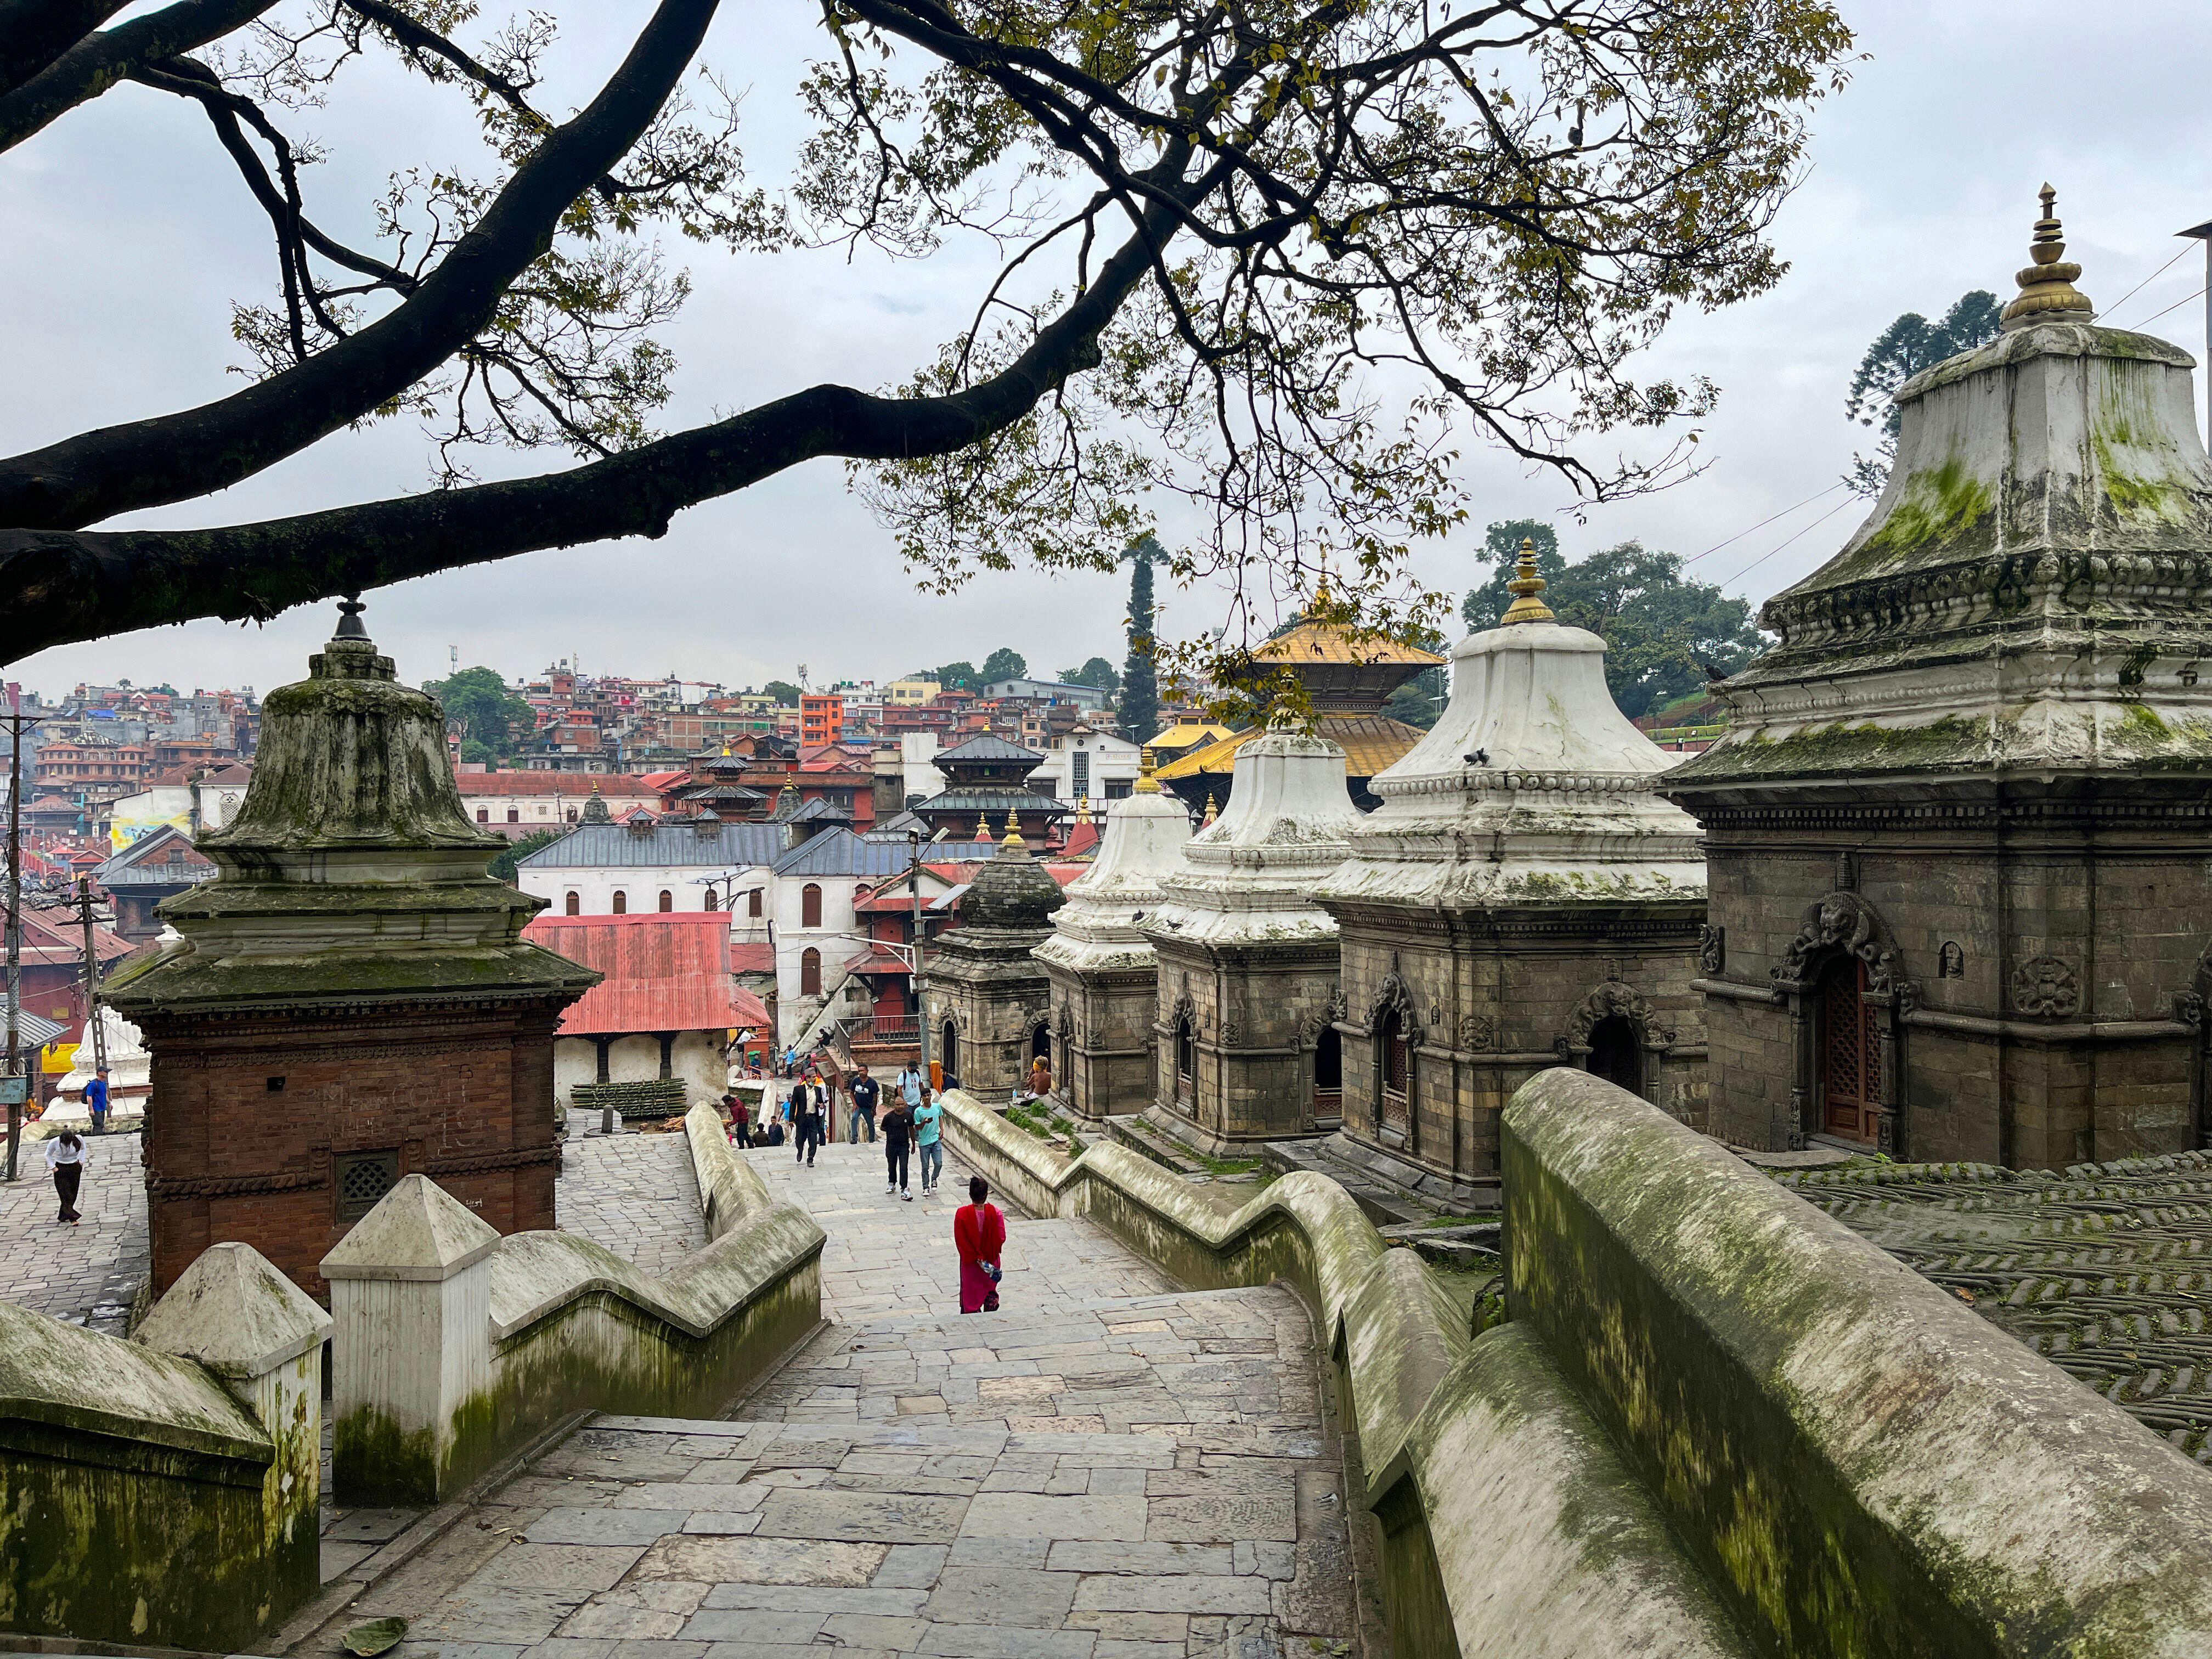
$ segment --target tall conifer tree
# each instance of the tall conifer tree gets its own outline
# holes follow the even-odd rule
[[[1128,555],[1133,565],[1127,623],[1130,649],[1124,671],[1119,714],[1126,735],[1140,744],[1151,739],[1158,727],[1158,703],[1153,658],[1154,611],[1152,561],[1166,556],[1150,534],[1133,545]]]

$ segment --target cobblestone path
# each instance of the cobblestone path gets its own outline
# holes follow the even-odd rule
[[[650,1273],[663,1273],[708,1242],[686,1136],[681,1132],[629,1133],[609,1138],[585,1133],[597,1125],[598,1115],[572,1111],[556,1198],[557,1226],[599,1243]]]
[[[974,1659],[1261,1659],[1358,1652],[1375,1624],[1354,1605],[1340,1451],[1323,1400],[1311,1327],[1298,1299],[1283,1289],[1176,1292],[1146,1264],[1089,1224],[1010,1217],[1002,1312],[960,1316],[949,1227],[966,1172],[947,1167],[945,1195],[907,1203],[885,1194],[876,1148],[830,1146],[811,1171],[779,1150],[750,1154],[772,1184],[807,1206],[825,1225],[824,1328],[724,1422],[602,1418],[545,1455],[296,1653],[335,1654],[337,1632],[356,1620],[399,1613],[413,1622],[398,1659],[785,1659],[968,1656]]]
[[[135,1131],[89,1139],[92,1162],[80,1193],[78,1208],[84,1219],[74,1227],[57,1224],[57,1197],[44,1162],[43,1143],[26,1138],[21,1146],[17,1181],[0,1183],[0,1298],[117,1335],[124,1332],[131,1298],[149,1269],[150,1256],[139,1136]]]

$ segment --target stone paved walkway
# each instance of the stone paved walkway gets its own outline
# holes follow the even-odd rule
[[[597,1125],[597,1115],[572,1111],[556,1198],[557,1226],[593,1239],[650,1273],[663,1273],[708,1242],[686,1135],[680,1132],[627,1133],[609,1138],[585,1133]]]
[[[80,1224],[58,1225],[56,1194],[45,1165],[43,1144],[27,1138],[22,1144],[16,1182],[0,1182],[0,1297],[76,1323],[118,1334],[123,1334],[131,1299],[149,1269],[150,1259],[139,1135],[135,1132],[91,1139],[92,1164],[79,1195]]]
[[[1279,1288],[1187,1294],[1088,1224],[1012,1217],[1001,1313],[958,1315],[949,1222],[966,1173],[947,1168],[945,1196],[906,1203],[884,1194],[876,1149],[831,1146],[810,1171],[779,1151],[750,1155],[774,1186],[805,1203],[826,1227],[823,1329],[725,1422],[602,1419],[545,1455],[297,1653],[335,1654],[337,1632],[357,1619],[398,1613],[413,1621],[402,1659],[796,1659],[834,1651],[848,1659],[914,1655],[1042,1659],[1257,1659],[1352,1653],[1372,1623],[1354,1607],[1340,1455],[1324,1407],[1310,1324],[1297,1298]]]

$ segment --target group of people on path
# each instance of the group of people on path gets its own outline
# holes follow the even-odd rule
[[[861,1064],[848,1086],[847,1140],[881,1142],[886,1159],[886,1194],[911,1203],[910,1164],[918,1161],[923,1194],[937,1192],[943,1171],[942,1105],[917,1066],[909,1063],[891,1084],[887,1110],[884,1088]],[[816,1069],[800,1076],[762,1128],[756,1128],[744,1098],[726,1094],[732,1143],[744,1148],[785,1144],[787,1124],[796,1164],[810,1168],[835,1126],[836,1089]],[[960,1262],[960,1295],[962,1313],[997,1311],[1006,1231],[1003,1213],[988,1200],[988,1184],[979,1176],[969,1181],[969,1203],[954,1212],[954,1239]]]

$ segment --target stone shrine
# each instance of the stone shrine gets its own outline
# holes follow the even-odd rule
[[[2206,944],[2212,933],[2212,471],[2194,419],[2190,356],[2161,339],[2096,325],[2045,186],[2045,208],[1999,339],[1905,381],[1896,464],[1873,513],[1832,561],[1765,605],[1760,620],[1781,643],[1719,690],[1733,714],[1724,738],[1668,775],[1666,792],[1705,823],[1713,889],[1705,963],[1716,1133],[1751,1146],[1784,1149],[1817,1136],[1911,1158],[2046,1169],[2204,1146]]]
[[[1161,879],[1165,902],[1140,927],[1157,953],[1156,1087],[1148,1115],[1162,1127],[1215,1154],[1267,1139],[1308,1135],[1334,1126],[1339,1116],[1337,923],[1309,896],[1315,884],[1345,858],[1348,832],[1359,816],[1347,793],[1343,749],[1328,739],[1278,727],[1240,747],[1228,809],[1184,846],[1180,864]]]
[[[918,989],[945,1086],[959,1086],[988,1105],[1010,1101],[1026,1079],[1034,1056],[1049,1055],[1050,982],[1032,953],[1052,936],[1053,915],[1065,901],[1058,884],[1013,831],[1007,835],[993,857],[979,863],[959,901],[959,925],[931,941]]]
[[[310,678],[269,694],[257,767],[237,819],[199,841],[218,875],[165,902],[161,914],[179,936],[118,970],[104,996],[145,1034],[154,1090],[144,1146],[155,1295],[161,1295],[211,1243],[249,1243],[313,1296],[328,1296],[317,1264],[404,1174],[427,1174],[501,1233],[553,1227],[556,1168],[552,1048],[559,1016],[599,975],[520,939],[522,927],[544,903],[487,874],[488,860],[506,844],[467,821],[447,754],[443,712],[429,695],[398,684],[348,602],[336,636],[310,663]]]
[[[1155,1097],[1153,1024],[1158,1000],[1155,949],[1139,926],[1163,902],[1161,879],[1179,866],[1182,848],[1193,835],[1189,815],[1179,800],[1160,790],[1149,750],[1131,795],[1111,805],[1091,867],[1066,890],[1066,902],[1053,918],[1054,934],[1033,953],[1050,980],[1056,1091],[1074,1111],[1091,1120],[1141,1108]]]
[[[1564,1063],[1589,1070],[1702,1127],[1704,1042],[1694,981],[1705,903],[1703,861],[1696,823],[1655,791],[1670,759],[1621,714],[1607,685],[1601,637],[1559,623],[1542,600],[1533,547],[1524,544],[1513,605],[1498,627],[1469,635],[1456,647],[1450,703],[1421,744],[1373,781],[1382,805],[1350,829],[1351,856],[1315,890],[1342,932],[1344,1134],[1366,1153],[1403,1162],[1402,1185],[1455,1183],[1453,1202],[1480,1201],[1498,1182],[1498,1118],[1515,1090],[1539,1071]]]

